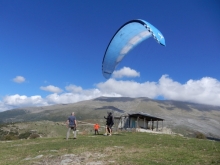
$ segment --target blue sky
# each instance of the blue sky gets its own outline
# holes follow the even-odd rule
[[[120,0],[105,1],[99,0],[92,1],[86,0],[77,1],[61,0],[37,0],[33,1],[25,0],[0,0],[0,81],[0,112],[14,108],[29,106],[41,106],[64,103],[71,103],[103,96],[148,97],[154,99],[169,99],[216,105],[220,105],[220,76],[219,72],[220,54],[220,18],[220,2],[216,0],[168,0],[159,0],[155,1],[143,0]],[[121,25],[133,19],[142,19],[150,23],[159,29],[166,39],[166,47],[159,45],[152,37],[140,44],[128,54],[118,66],[111,79],[105,79],[102,74],[102,60],[106,49],[111,38]]]

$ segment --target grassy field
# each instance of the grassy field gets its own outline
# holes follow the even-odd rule
[[[220,164],[220,142],[183,137],[175,135],[167,135],[146,133],[128,132],[120,132],[111,136],[95,135],[90,133],[78,134],[77,140],[72,138],[72,137],[68,140],[65,139],[65,134],[60,137],[47,137],[32,139],[8,141],[0,141],[0,165],[17,165],[30,164],[37,165],[42,164],[46,165],[75,164],[96,165],[101,164],[136,165],[157,164],[168,165],[172,164],[183,165],[190,164],[195,165]]]

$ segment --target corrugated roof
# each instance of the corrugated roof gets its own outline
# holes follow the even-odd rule
[[[159,120],[160,121],[164,120],[164,119],[154,116],[151,115],[147,113],[140,112],[138,113],[130,113],[129,116],[131,117],[132,116],[142,118],[147,118],[147,120],[151,120],[155,121]]]

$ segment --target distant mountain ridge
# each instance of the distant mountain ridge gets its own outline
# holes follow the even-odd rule
[[[75,112],[78,120],[93,119],[101,119],[110,111],[114,112],[114,116],[119,116],[124,113],[139,112],[143,112],[165,119],[164,127],[170,127],[173,131],[188,134],[197,131],[202,132],[208,136],[220,138],[220,106],[215,106],[199,104],[178,101],[166,100],[155,100],[144,97],[137,98],[123,97],[100,97],[95,99],[69,104],[61,104],[49,106],[37,107],[29,107],[16,109],[5,111],[0,113],[0,123],[28,121],[38,121],[42,120],[59,121],[65,121],[67,117],[71,112]]]

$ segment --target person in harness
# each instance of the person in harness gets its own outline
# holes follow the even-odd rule
[[[112,117],[112,112],[109,112],[107,118],[104,116],[104,117],[106,120],[105,134],[103,135],[107,136],[109,134],[110,137],[112,134],[112,127],[114,124],[113,115]]]

